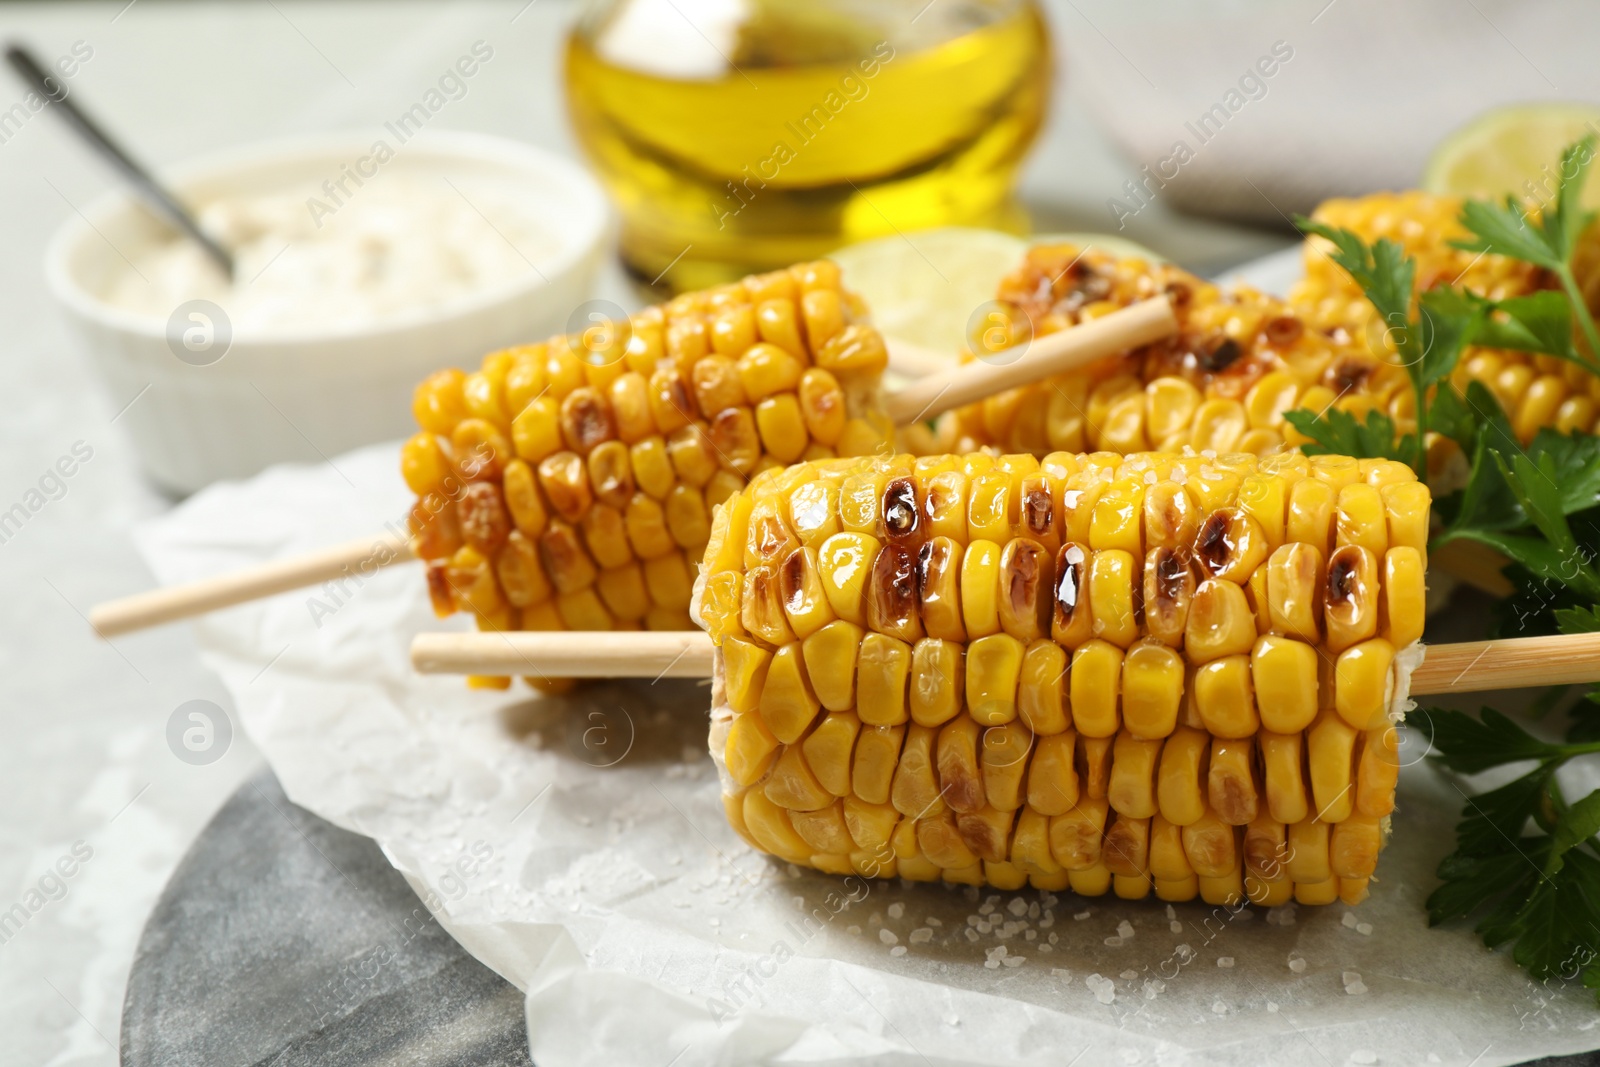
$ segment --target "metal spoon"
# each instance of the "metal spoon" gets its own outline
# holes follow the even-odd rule
[[[6,59],[29,86],[57,108],[72,127],[120,172],[151,209],[173,226],[198,243],[231,279],[235,270],[231,254],[202,230],[189,212],[118,145],[68,97],[64,85],[46,72],[24,47],[12,43],[6,47]]]

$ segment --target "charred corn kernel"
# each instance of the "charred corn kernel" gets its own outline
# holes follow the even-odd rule
[[[1076,748],[1076,762],[1083,794],[1092,799],[1100,799],[1106,797],[1109,785],[1114,739],[1110,737],[1089,737],[1080,735]]]
[[[953,810],[959,812],[975,812],[984,805],[984,789],[978,758],[982,728],[968,716],[961,716],[946,724],[933,735],[936,739],[936,773],[938,796]],[[908,744],[920,737],[931,735],[927,733],[914,733]]]
[[[485,481],[466,485],[456,503],[456,513],[462,539],[465,543],[491,559],[498,551],[509,536],[511,525],[499,486]]]
[[[440,495],[432,494],[414,505],[408,517],[411,550],[419,559],[435,561],[447,558],[461,548],[462,540],[456,509]]]
[[[1000,582],[997,607],[1000,624],[1005,632],[1026,643],[1048,635],[1052,611],[1053,561],[1045,549],[1035,541],[1019,537],[1011,540],[1002,549],[1000,561]]]
[[[785,611],[794,632],[802,641],[835,620],[836,616],[826,596],[818,566],[815,551],[809,548],[798,547],[791,549],[779,569],[780,593]]]
[[[1292,733],[1308,727],[1318,711],[1318,655],[1312,645],[1283,636],[1267,635],[1257,639],[1251,654],[1251,674],[1263,729],[1278,733]]]
[[[1352,545],[1338,548],[1328,560],[1324,598],[1324,623],[1326,630],[1326,642],[1330,651],[1335,653],[1376,635],[1381,602],[1377,559],[1367,548]]]
[[[971,480],[967,505],[967,540],[973,542],[983,540],[1003,545],[1011,539],[1014,505],[1011,480],[1007,473],[996,471],[980,475]]]
[[[1145,626],[1150,637],[1174,648],[1182,647],[1190,609],[1198,582],[1196,570],[1187,548],[1162,546],[1150,549],[1144,564],[1142,595]]]
[[[1199,819],[1182,827],[1181,837],[1186,858],[1197,876],[1202,880],[1224,878],[1232,874],[1237,876],[1240,869],[1238,841],[1234,827],[1223,822],[1214,811],[1206,810]]]
[[[1044,735],[1060,734],[1071,726],[1067,686],[1068,662],[1066,653],[1052,641],[1040,639],[1031,643],[1024,652],[1018,690],[1018,710],[1021,721],[1033,734]]]
[[[665,502],[664,513],[667,528],[676,544],[684,549],[697,550],[706,544],[709,537],[710,527],[709,517],[703,495],[691,485],[680,483],[669,493]]]
[[[1256,777],[1253,738],[1227,739],[1219,737],[1213,740],[1207,782],[1207,799],[1210,807],[1224,823],[1235,826],[1246,825],[1256,818],[1261,804],[1261,789]]]
[[[1177,652],[1156,640],[1147,638],[1134,644],[1124,658],[1121,683],[1123,725],[1134,738],[1159,739],[1169,736],[1176,726],[1184,688],[1185,672],[1183,660]]]
[[[1104,832],[1109,806],[1105,800],[1082,799],[1069,812],[1051,818],[1049,834],[1052,854],[1056,862],[1063,868],[1070,871],[1086,871],[1101,864]]]
[[[602,568],[614,568],[623,566],[632,561],[632,553],[628,542],[624,517],[621,512],[607,505],[596,503],[583,518],[582,523],[585,544],[591,558]]]
[[[1073,653],[1069,675],[1069,690],[1075,728],[1084,738],[1111,738],[1120,728],[1119,698],[1124,656],[1122,649],[1106,641],[1094,639],[1079,648]]]
[[[910,672],[909,715],[919,725],[938,726],[948,721],[961,711],[964,694],[964,651],[957,642],[925,637],[914,646]]]
[[[1345,465],[1235,454],[1216,457],[999,457],[833,460],[761,475],[724,504],[708,534],[699,614],[723,647],[718,756],[743,762],[723,780],[731,791],[758,790],[779,809],[803,813],[790,829],[807,842],[806,864],[824,871],[885,872],[1002,888],[1030,883],[1175,899],[1282,901],[1364,893],[1373,833],[1352,825],[1340,870],[1287,872],[1288,826],[1382,820],[1392,808],[1398,758],[1386,721],[1394,648],[1375,632],[1336,650],[1322,632],[1350,632],[1352,619],[1329,609],[1352,597],[1328,577],[1369,569],[1360,599],[1374,625],[1388,630],[1388,558],[1421,573],[1420,554],[1406,545],[1386,550],[1381,574],[1370,548],[1343,544],[1325,571],[1319,549],[1290,535],[1290,487],[1313,479],[1342,499],[1346,536],[1363,494],[1409,483],[1380,463]],[[1078,501],[1060,525],[1091,540],[1063,540],[1052,558],[1044,542],[1056,534],[1055,486],[1099,484],[1098,502],[1137,484],[1140,558],[1124,547],[1093,548],[1094,522]],[[972,510],[935,535],[953,496],[977,481],[1008,525],[1005,539],[969,541]],[[1127,648],[1092,633],[1098,601],[1118,597],[1130,606]],[[879,825],[876,855],[855,839],[841,800],[895,813]],[[772,738],[771,749],[751,724],[734,731],[728,719],[754,714]],[[1101,598],[1096,566],[1128,576]],[[1283,542],[1272,545],[1273,497],[1282,504]],[[1273,481],[1246,507],[1241,495],[1252,479]],[[1181,479],[1185,503],[1159,487]],[[1132,592],[1134,561],[1141,560],[1140,596]],[[1049,508],[1028,500],[1049,492]],[[1177,531],[1188,542],[1163,545]]]
[[[1163,746],[1157,773],[1157,798],[1160,815],[1176,826],[1186,826],[1200,819],[1206,810],[1205,781],[1210,740],[1203,731],[1181,726],[1168,738]]]
[[[817,347],[815,354],[816,365],[837,375],[860,376],[880,375],[887,368],[887,351],[882,336],[872,329],[858,324],[852,324]]]
[[[927,533],[931,538],[940,539],[958,547],[966,542],[967,501],[970,486],[968,476],[960,470],[942,470],[925,481],[924,511],[927,522]]]
[[[496,573],[507,600],[514,606],[521,608],[549,599],[554,591],[539,561],[537,548],[533,541],[519,530],[512,530],[496,562]]]
[[[467,418],[457,424],[451,436],[451,455],[459,476],[468,481],[495,482],[499,480],[507,463],[515,457],[513,446],[497,426],[483,419]]]
[[[960,582],[960,564],[961,554],[959,546],[946,537],[937,537],[921,545],[917,560],[917,586],[920,599],[920,616],[927,636],[957,642],[964,642],[967,636],[961,613]]]

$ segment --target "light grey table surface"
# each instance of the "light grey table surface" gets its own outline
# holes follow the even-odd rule
[[[167,722],[178,705],[196,698],[229,703],[217,680],[199,664],[189,632],[180,625],[103,644],[91,638],[83,613],[97,600],[145,589],[150,580],[128,537],[130,527],[172,505],[142,482],[115,416],[131,397],[108,395],[45,291],[40,259],[51,232],[112,183],[110,175],[43,112],[0,141],[0,469],[0,511],[19,501],[77,441],[94,451],[65,489],[0,546],[0,911],[21,903],[24,920],[0,932],[0,1064],[114,1064],[124,987],[140,928],[167,878],[203,824],[262,760],[247,738],[237,733],[222,759],[200,767],[176,759],[166,740]],[[495,62],[450,111],[450,125],[513,137],[571,152],[559,91],[560,35],[577,8],[570,0],[468,4],[312,2],[166,4],[135,2],[0,6],[0,39],[23,39],[48,58],[86,41],[94,53],[72,82],[74,91],[156,167],[208,150],[304,131],[376,129],[473,41],[484,38],[510,61]],[[1105,228],[1104,202],[1131,172],[1076,104],[1069,76],[1023,185],[1041,229]],[[1129,231],[1192,266],[1218,267],[1281,248],[1285,237],[1172,216],[1158,203]],[[1108,49],[1062,0],[1055,24],[1079,49]],[[23,96],[9,71],[0,74],[0,112]],[[84,859],[65,880],[49,875],[75,847]],[[605,291],[624,291],[614,267],[601,282]]]

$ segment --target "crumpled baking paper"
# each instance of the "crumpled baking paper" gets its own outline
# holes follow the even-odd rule
[[[1537,984],[1461,926],[1428,930],[1422,905],[1463,800],[1455,785],[1408,746],[1393,837],[1367,904],[1263,911],[860,881],[800,871],[752,852],[725,824],[706,740],[708,687],[681,681],[593,684],[565,698],[468,690],[458,678],[419,678],[407,666],[412,635],[462,621],[433,619],[418,564],[403,564],[330,587],[291,593],[216,614],[195,623],[205,659],[229,688],[238,717],[296,802],[343,827],[374,837],[450,931],[477,957],[526,991],[531,1051],[541,1067],[594,1064],[658,1067],[761,1062],[918,1064],[1507,1063],[1600,1045],[1600,1014],[1583,991]],[[392,445],[209,489],[137,532],[140,545],[160,581],[177,582],[347,539],[399,522],[409,502]]]

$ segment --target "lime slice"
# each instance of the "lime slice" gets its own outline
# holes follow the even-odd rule
[[[1600,136],[1600,106],[1570,103],[1540,103],[1491,109],[1445,138],[1434,150],[1423,175],[1422,187],[1429,192],[1480,198],[1500,198],[1507,194],[1550,202],[1555,193],[1562,149],[1592,132]],[[1584,207],[1600,209],[1600,181],[1589,181],[1584,196]]]
[[[840,249],[830,255],[842,268],[844,285],[863,296],[871,310],[874,324],[886,335],[908,341],[934,352],[949,354],[952,363],[965,343],[968,321],[975,308],[993,299],[1000,278],[1020,264],[1028,243],[1010,234],[978,228],[944,228],[873,240]]]
[[[1019,266],[1028,247],[1039,244],[1074,244],[1121,257],[1136,257],[1159,263],[1164,258],[1135,243],[1113,235],[1074,233],[1039,235],[1024,240],[995,230],[952,227],[878,239],[839,249],[830,256],[842,267],[845,285],[861,295],[872,310],[873,321],[886,335],[913,343],[935,353],[948,354],[951,362],[966,344],[973,314],[993,300],[1001,278]]]

